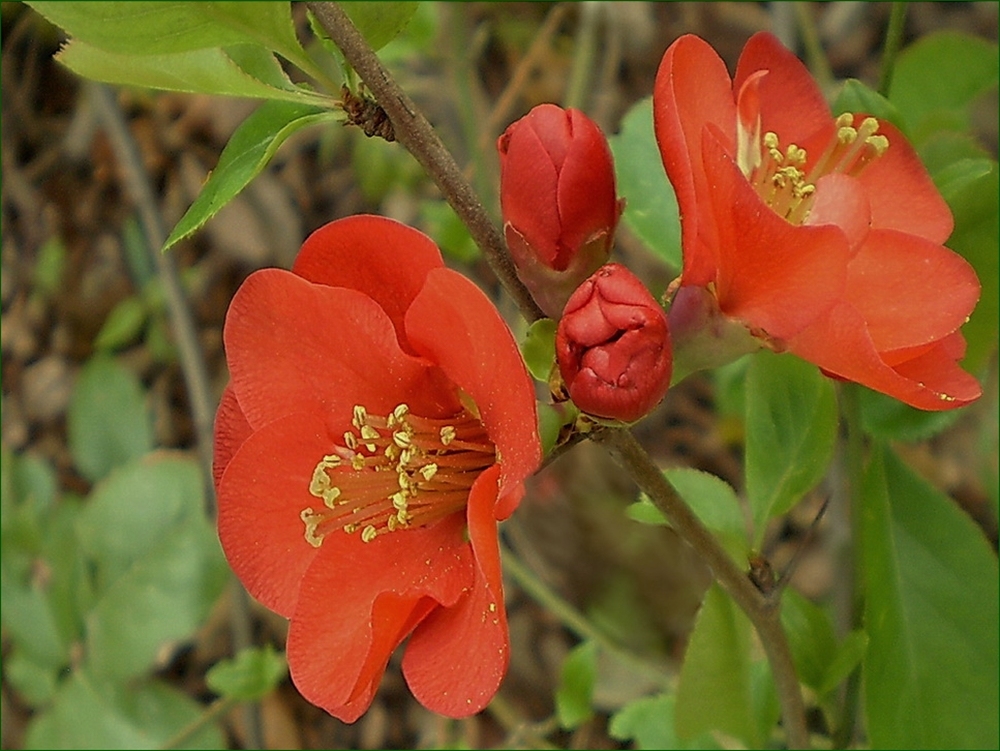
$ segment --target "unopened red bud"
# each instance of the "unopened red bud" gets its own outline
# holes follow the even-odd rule
[[[548,316],[557,317],[574,289],[608,259],[616,226],[624,204],[616,196],[613,161],[606,139],[597,125],[578,110],[544,104],[535,107],[526,116],[512,124],[498,140],[501,169],[501,199],[505,236],[520,277]]]
[[[672,351],[667,319],[664,311],[640,281],[626,268],[618,264],[607,264],[579,286],[567,303],[556,332],[556,351],[559,368],[570,397],[580,410],[596,417],[630,423],[640,419],[662,400],[670,383],[672,368]]]

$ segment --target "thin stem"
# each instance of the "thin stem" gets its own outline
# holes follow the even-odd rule
[[[335,2],[308,2],[310,9],[391,120],[397,140],[413,155],[435,182],[448,202],[465,225],[500,282],[530,323],[545,316],[517,277],[502,236],[459,167],[430,124],[406,93],[401,89],[343,10]]]
[[[794,6],[797,20],[810,69],[823,90],[827,90],[834,84],[835,80],[832,70],[826,56],[812,12],[811,3],[805,2],[795,2]]]
[[[525,592],[558,618],[571,631],[582,640],[591,641],[629,666],[637,672],[661,684],[670,680],[670,676],[663,670],[657,667],[646,658],[638,656],[620,645],[600,630],[581,613],[538,578],[508,547],[501,545],[502,558],[505,572],[509,574]]]
[[[861,628],[864,608],[864,592],[860,576],[862,568],[859,527],[861,516],[860,499],[864,470],[864,442],[859,395],[860,387],[855,384],[845,383],[841,385],[839,401],[845,432],[843,460],[844,464],[844,480],[851,533],[849,540],[852,554],[849,560],[849,576],[852,588],[850,602],[850,624],[852,628]],[[834,748],[846,748],[852,745],[854,735],[861,688],[861,675],[859,666],[848,677],[844,694],[842,709],[837,728],[833,732],[832,743]]]
[[[888,97],[890,91],[896,59],[903,40],[908,3],[898,0],[892,3],[883,51],[878,91],[882,96]]]
[[[220,697],[207,707],[202,713],[163,744],[159,748],[165,751],[176,748],[184,744],[209,724],[235,706],[237,702],[233,699],[226,697]]]
[[[748,577],[683,501],[629,430],[621,428],[594,432],[592,439],[605,446],[668,520],[680,536],[699,553],[712,570],[716,579],[746,614],[755,627],[771,667],[788,742],[790,748],[809,748],[809,742],[803,698],[786,636],[780,622],[780,601],[775,597],[767,597],[756,588]]]
[[[212,398],[207,366],[199,342],[193,316],[181,283],[174,254],[160,252],[167,236],[165,224],[159,211],[149,176],[146,171],[138,148],[112,90],[101,84],[90,84],[90,90],[118,163],[126,190],[137,207],[146,238],[147,251],[154,263],[163,286],[172,327],[177,343],[181,367],[188,393],[195,429],[197,451],[202,469],[209,513],[214,510],[214,488],[212,482],[214,402]],[[231,612],[231,626],[234,648],[238,652],[249,645],[249,600],[245,589],[234,579],[236,589]],[[257,703],[247,703],[246,711],[248,747],[259,749],[262,745],[262,726]]]
[[[580,15],[569,81],[564,98],[565,108],[585,109],[587,105],[587,96],[589,92],[595,61],[597,45],[598,22],[602,4],[594,2],[588,2],[577,5]]]

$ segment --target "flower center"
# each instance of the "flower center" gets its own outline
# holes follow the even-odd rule
[[[495,461],[495,449],[481,422],[466,409],[447,419],[424,418],[411,414],[406,404],[400,404],[386,417],[370,415],[361,404],[354,407],[352,423],[355,430],[344,433],[344,441],[316,464],[308,491],[324,502],[321,508],[306,507],[300,514],[305,526],[305,540],[318,548],[328,533],[340,529],[350,534],[360,531],[361,540],[369,542],[380,534],[424,526],[464,508],[474,480]]]
[[[857,176],[876,158],[885,153],[889,145],[888,137],[877,133],[879,124],[874,117],[865,118],[857,128],[853,127],[854,117],[851,113],[844,113],[836,119],[836,131],[819,158],[810,164],[806,150],[792,143],[782,152],[777,134],[769,131],[763,134],[759,144],[760,157],[749,164],[744,160],[740,160],[747,178],[756,191],[773,210],[793,224],[800,224],[804,222],[812,205],[816,181],[824,175],[838,173]]]

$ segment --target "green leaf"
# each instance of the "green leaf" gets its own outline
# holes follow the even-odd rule
[[[96,488],[78,523],[80,543],[95,561],[99,596],[85,623],[88,660],[95,674],[120,679],[138,675],[150,668],[164,644],[189,636],[201,623],[223,588],[228,575],[215,532],[204,516],[201,472],[193,460],[166,452],[156,452],[122,467]]]
[[[962,409],[947,410],[932,412],[917,409],[886,395],[874,391],[865,387],[857,386],[862,417],[862,425],[865,432],[871,436],[885,440],[895,440],[913,442],[925,440],[947,429],[964,413]]]
[[[211,48],[141,56],[112,52],[92,46],[78,40],[70,40],[56,56],[57,60],[82,77],[107,83],[190,93],[199,93],[317,104],[327,102],[323,96],[297,87],[276,87],[254,77],[242,67],[223,49]],[[246,64],[247,56],[237,56]],[[264,74],[262,68],[250,68]],[[229,52],[240,48],[230,47]]]
[[[65,246],[60,237],[52,236],[39,248],[38,257],[34,269],[34,281],[40,290],[47,295],[52,296],[59,292],[65,270],[67,254]]]
[[[636,749],[719,749],[722,747],[707,732],[684,741],[679,738],[675,730],[675,698],[673,694],[664,693],[654,696],[644,697],[626,705],[611,718],[608,731],[611,737],[624,741],[633,740]]]
[[[280,102],[266,102],[251,114],[236,130],[220,156],[219,162],[194,202],[171,232],[164,246],[165,250],[197,230],[240,192],[264,169],[282,143],[295,132],[311,124],[336,119],[338,115],[309,105]]]
[[[672,468],[664,471],[664,475],[682,498],[704,525],[719,536],[720,540],[736,561],[745,562],[749,548],[746,525],[742,507],[732,487],[719,477],[702,471],[690,468]],[[641,523],[659,525],[669,525],[667,519],[644,494],[640,500],[627,507],[625,511],[628,517]]]
[[[258,2],[251,5],[231,2],[32,2],[28,4],[73,37],[91,46],[111,52],[134,56],[158,55],[245,43],[262,44],[294,61],[301,50],[292,26],[290,4],[286,2]]]
[[[673,269],[681,269],[681,239],[678,209],[674,191],[666,176],[653,131],[652,98],[646,98],[632,107],[622,120],[621,133],[608,138],[615,162],[619,194],[627,200],[622,220],[655,254]]]
[[[555,363],[555,337],[557,325],[553,319],[543,318],[534,322],[529,326],[521,345],[521,352],[527,366],[533,377],[538,380],[547,383]]]
[[[547,456],[555,446],[562,431],[563,426],[571,423],[575,416],[570,419],[568,407],[569,403],[558,405],[549,404],[544,402],[538,402],[536,405],[537,409],[540,441],[542,445],[543,455]]]
[[[82,670],[76,670],[61,687],[52,708],[32,719],[25,736],[24,747],[28,749],[142,749],[161,748],[182,729],[201,717],[203,708],[183,693],[159,681],[150,681],[125,687],[104,682]],[[225,740],[217,725],[210,723],[177,748],[225,748]]]
[[[867,114],[882,120],[890,122],[906,134],[907,124],[902,116],[893,103],[857,79],[850,78],[845,81],[832,107],[833,113],[837,115],[846,112],[857,114]]]
[[[138,379],[129,371],[107,356],[97,355],[84,365],[72,394],[68,411],[69,448],[75,464],[82,474],[90,480],[95,481],[107,475],[113,468],[149,451],[153,444],[152,426],[145,402],[145,395]]]
[[[676,730],[681,739],[690,739],[709,730],[720,730],[742,740],[751,748],[760,747],[762,740],[755,715],[751,657],[751,627],[747,618],[717,584],[712,584],[708,589],[688,644],[680,674],[676,704]]]
[[[57,686],[58,668],[37,663],[22,650],[15,647],[3,660],[3,677],[17,692],[21,698],[34,708],[49,704],[56,692]]]
[[[996,748],[1000,742],[998,723],[1000,645],[997,556],[978,526],[950,500],[913,473],[888,449],[876,447],[864,478],[861,517],[866,630],[870,639],[863,670],[868,735],[873,748]]]
[[[967,107],[981,94],[998,84],[998,45],[979,37],[956,31],[942,31],[926,35],[902,51],[896,62],[889,97],[910,125],[910,132],[915,142],[920,143],[942,124],[956,130],[967,130]]]
[[[215,693],[227,698],[239,701],[257,701],[270,693],[287,674],[287,665],[284,655],[277,653],[270,644],[263,647],[250,647],[243,650],[234,658],[220,661],[207,672],[205,678],[207,686]]]
[[[121,301],[112,309],[101,328],[94,342],[94,346],[99,350],[112,351],[122,348],[134,342],[142,330],[149,312],[142,297],[133,295]]]
[[[815,366],[791,356],[762,352],[754,356],[747,373],[746,390],[746,485],[754,522],[755,546],[762,539],[768,519],[785,513],[819,482],[825,472],[832,455],[837,425],[836,400],[833,385]]]
[[[836,641],[829,617],[823,610],[793,589],[789,588],[783,593],[781,608],[781,623],[786,633],[798,676],[803,683],[816,690],[822,685],[836,650]]]
[[[377,51],[394,39],[412,18],[418,7],[419,2],[348,2],[339,4],[365,38],[371,47]]]
[[[863,630],[853,630],[846,634],[828,664],[826,674],[818,689],[820,695],[827,695],[834,691],[854,670],[861,662],[868,648],[868,636]]]
[[[989,172],[969,181],[946,196],[955,218],[955,229],[946,244],[967,259],[976,271],[982,287],[979,303],[962,329],[967,341],[967,353],[961,364],[975,374],[984,370],[997,350],[998,326],[1000,319],[1000,217],[997,210],[1000,205],[1000,169],[995,161],[991,161]]]
[[[426,233],[435,240],[445,256],[452,258],[462,263],[471,263],[481,255],[478,247],[472,239],[465,225],[448,203],[443,200],[426,200],[420,204],[420,217]]]
[[[597,646],[592,642],[583,642],[570,651],[563,663],[561,671],[560,682],[555,695],[556,710],[561,726],[566,729],[574,729],[593,716],[592,703],[596,671]]]

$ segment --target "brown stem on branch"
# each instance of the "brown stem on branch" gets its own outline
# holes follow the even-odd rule
[[[503,285],[530,322],[543,316],[516,276],[501,235],[455,162],[426,119],[396,83],[342,9],[332,2],[309,2],[308,6],[392,121],[397,138],[429,173],[469,230]],[[803,699],[786,637],[780,622],[779,600],[763,594],[685,504],[632,434],[627,429],[597,429],[589,436],[610,451],[652,501],[664,514],[681,537],[697,551],[711,568],[715,577],[755,626],[773,674],[789,748],[809,748]]]
[[[396,138],[417,160],[435,182],[448,202],[465,225],[504,288],[517,304],[523,316],[530,322],[545,316],[517,277],[502,235],[486,211],[472,187],[434,129],[407,94],[399,87],[344,11],[335,2],[308,2],[309,8],[391,120]]]
[[[678,534],[698,552],[711,569],[715,578],[746,614],[756,629],[770,664],[780,705],[789,748],[809,748],[809,738],[805,720],[805,708],[799,683],[785,634],[780,622],[780,591],[773,597],[765,596],[753,583],[743,570],[728,554],[680,497],[629,430],[619,428],[595,431],[590,438],[607,449],[665,516]]]

